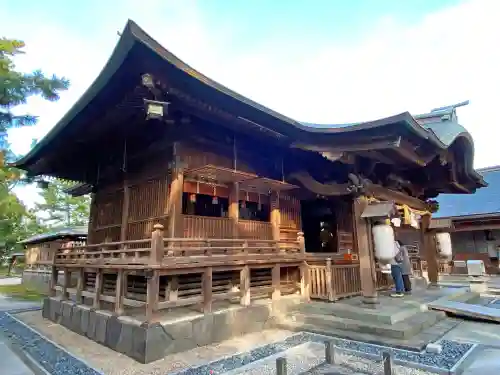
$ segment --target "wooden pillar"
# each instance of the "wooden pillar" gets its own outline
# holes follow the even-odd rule
[[[102,269],[96,269],[95,286],[94,295],[93,308],[98,309],[100,308],[100,296],[102,291],[103,279],[103,273]]]
[[[235,238],[239,237],[239,229],[238,225],[239,217],[239,183],[233,183],[230,188],[229,197],[228,217],[230,218],[232,225],[232,232],[233,230],[232,237]]]
[[[147,284],[146,307],[146,318],[147,322],[152,322],[154,314],[158,310],[159,294],[159,271],[155,269],[147,271],[146,276]]]
[[[439,266],[437,256],[437,249],[436,244],[435,233],[429,231],[429,228],[431,220],[431,214],[427,215],[423,215],[421,221],[421,238],[422,252],[425,259],[427,263],[427,268],[428,278],[430,286],[437,286],[438,282],[438,278]]]
[[[81,304],[83,303],[82,293],[85,285],[85,277],[84,268],[80,268],[79,270],[78,268],[76,291],[76,303]]]
[[[117,273],[116,285],[115,292],[115,313],[118,315],[122,315],[124,310],[123,309],[123,302],[124,290],[126,287],[126,277],[125,273],[123,269],[119,269]]]
[[[66,268],[64,270],[64,276],[63,280],[62,293],[61,300],[68,300],[69,296],[68,292],[67,290],[70,285],[70,281],[71,275],[70,271]]]
[[[240,274],[240,304],[244,306],[246,306],[250,305],[250,271],[249,266],[245,266],[241,269]]]
[[[354,199],[353,204],[353,211],[354,245],[358,252],[360,268],[360,274],[362,294],[364,303],[378,303],[378,295],[376,287],[376,274],[373,250],[373,242],[371,238],[371,224],[368,220],[361,217],[364,210],[368,206],[368,201],[365,196],[361,196]]]
[[[212,267],[206,267],[202,276],[202,285],[203,307],[203,311],[204,313],[208,313],[212,311]]]
[[[279,299],[281,296],[281,288],[280,290],[281,282],[281,267],[279,263],[278,263],[273,266],[272,271],[272,299],[275,300]]]
[[[51,276],[49,284],[49,294],[51,297],[55,297],[56,295],[56,289],[58,277],[58,273],[59,271],[56,266],[52,266],[51,269]]]
[[[279,192],[272,192],[270,199],[271,212],[270,213],[270,218],[272,230],[272,240],[276,241],[276,246],[279,251],[280,231],[280,225],[281,219],[279,203]]]
[[[179,149],[180,145],[176,142],[173,147],[173,159],[170,165],[170,170],[171,180],[167,206],[167,238],[179,238],[183,237],[182,210],[182,202],[184,179],[183,163],[181,161],[179,153]]]
[[[306,261],[303,261],[300,267],[300,284],[301,294],[302,298],[306,301],[310,301],[310,278],[309,267]]]

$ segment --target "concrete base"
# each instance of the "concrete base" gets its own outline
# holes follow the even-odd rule
[[[268,303],[257,304],[246,307],[237,306],[223,309],[209,314],[199,314],[185,318],[149,324],[143,323],[139,320],[125,316],[119,317],[106,311],[95,310],[87,306],[81,305],[51,297],[44,300],[42,312],[44,318],[60,324],[77,333],[84,335],[90,339],[128,356],[142,363],[147,363],[160,359],[169,354],[180,352],[228,339],[232,337],[263,330],[272,327],[273,320],[271,316],[272,305]]]

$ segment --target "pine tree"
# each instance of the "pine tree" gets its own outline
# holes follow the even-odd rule
[[[45,202],[37,204],[35,210],[40,213],[41,222],[48,227],[77,226],[82,226],[87,225],[89,217],[90,196],[73,197],[63,191],[74,185],[74,183],[58,179],[54,179],[49,182],[47,188],[43,189],[41,195]]]
[[[26,73],[17,71],[13,59],[18,55],[24,53],[25,42],[14,39],[0,38],[0,252],[7,252],[12,251],[20,239],[40,230],[35,218],[32,213],[28,212],[11,189],[20,181],[22,175],[20,171],[5,164],[16,159],[8,142],[8,130],[12,128],[35,125],[37,117],[29,114],[19,115],[14,115],[12,111],[16,106],[26,103],[30,96],[40,96],[50,101],[55,101],[59,99],[59,93],[69,87],[69,83],[67,79],[56,76],[47,77],[40,71]]]

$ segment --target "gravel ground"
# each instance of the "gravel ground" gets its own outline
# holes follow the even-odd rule
[[[161,360],[145,365],[94,342],[59,325],[43,319],[40,311],[29,311],[16,314],[14,316],[71,353],[72,356],[20,323],[9,314],[0,313],[0,330],[4,332],[54,375],[99,375],[93,368],[106,375],[165,375],[175,373],[179,375],[232,374],[273,374],[275,370],[275,361],[278,356],[289,356],[289,374],[297,374],[307,372],[314,374],[328,373],[351,374],[361,373],[375,374],[380,370],[377,358],[381,358],[382,352],[390,352],[396,362],[408,363],[408,367],[426,367],[430,372],[437,369],[448,371],[472,348],[472,344],[446,340],[442,341],[443,350],[440,354],[422,353],[390,348],[359,342],[306,333],[295,334],[284,330],[269,330],[198,348],[188,351],[168,356]],[[314,366],[318,366],[324,359],[324,340],[332,340],[337,348],[337,363],[341,366],[336,369],[321,367],[311,371]],[[396,374],[420,375],[433,373],[414,369],[396,366]],[[358,357],[366,355],[373,360]]]
[[[268,330],[243,336],[220,343],[197,348],[189,351],[170,355],[161,360],[146,364],[141,364],[130,358],[92,341],[59,325],[42,318],[40,310],[16,314],[15,316],[51,340],[55,342],[97,370],[107,375],[164,375],[186,369],[192,366],[198,366],[253,349],[254,347],[276,342],[280,342],[294,333],[284,330]]]

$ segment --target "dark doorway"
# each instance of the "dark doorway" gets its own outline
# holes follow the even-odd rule
[[[306,251],[315,253],[324,252],[338,252],[337,229],[337,225],[335,212],[333,203],[325,199],[315,199],[313,200],[301,201],[301,208],[302,224],[304,235]],[[322,226],[324,229],[322,234]]]

